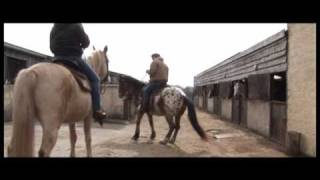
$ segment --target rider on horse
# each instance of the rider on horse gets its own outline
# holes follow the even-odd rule
[[[166,86],[167,84],[168,78],[168,74],[169,70],[167,65],[163,62],[163,58],[158,54],[156,53],[151,55],[153,61],[152,62],[150,66],[150,70],[145,71],[150,75],[150,79],[149,83],[143,90],[143,100],[142,109],[147,112],[148,110],[149,97],[154,91]]]
[[[100,122],[104,119],[106,119],[106,113],[101,109],[100,96],[100,79],[94,71],[82,58],[83,50],[89,46],[90,42],[88,36],[85,32],[83,28],[82,24],[78,23],[70,24],[59,23],[55,23],[51,31],[50,36],[50,48],[54,55],[54,60],[60,59],[71,62],[71,63],[76,65],[78,70],[87,76],[90,83],[92,89],[91,93],[92,97],[93,112],[93,116],[95,120]],[[105,46],[104,52],[105,54],[107,49]]]

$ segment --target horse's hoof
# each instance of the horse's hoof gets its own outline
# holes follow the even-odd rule
[[[133,136],[131,139],[135,141],[139,140],[138,139],[138,136]]]
[[[45,154],[43,150],[41,148],[38,153],[38,155],[40,158],[45,157]]]
[[[167,140],[163,140],[163,141],[158,142],[163,145],[166,145],[168,141]]]
[[[152,134],[150,137],[151,140],[154,140],[156,136],[155,134]]]
[[[103,122],[98,123],[100,124],[100,127],[103,127]]]
[[[174,144],[175,142],[175,140],[170,140],[169,142],[170,144]]]
[[[151,139],[150,138],[147,142],[147,144],[153,144],[154,141]]]
[[[103,127],[103,121],[101,120],[95,120],[95,122],[96,122],[101,126],[99,127]]]

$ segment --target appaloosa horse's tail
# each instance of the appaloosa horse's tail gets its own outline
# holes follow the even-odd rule
[[[33,156],[34,138],[34,117],[35,113],[34,102],[34,90],[36,78],[36,74],[32,71],[27,69],[25,70],[21,70],[18,75],[14,86],[13,103],[12,111],[13,129],[13,136],[10,144],[8,147],[8,157],[29,157]]]
[[[184,96],[184,99],[186,103],[188,110],[188,116],[192,126],[201,138],[202,140],[207,141],[207,136],[203,129],[199,124],[197,118],[195,108],[193,103],[188,97]]]

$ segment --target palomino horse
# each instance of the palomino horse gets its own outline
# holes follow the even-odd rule
[[[29,157],[34,155],[34,128],[35,118],[39,121],[43,131],[42,141],[39,153],[39,157],[48,157],[56,143],[57,139],[58,131],[63,122],[69,124],[71,147],[71,157],[75,157],[75,144],[77,139],[75,123],[82,121],[84,122],[84,130],[87,153],[88,158],[92,156],[91,145],[91,129],[92,105],[90,93],[82,90],[74,77],[66,67],[55,63],[40,63],[20,71],[17,76],[13,92],[13,105],[12,109],[13,131],[12,138],[8,150],[8,157]],[[98,50],[93,52],[91,56],[88,57],[87,62],[101,79],[107,76],[108,68],[108,60],[106,52]]]
[[[149,140],[153,140],[156,136],[153,123],[152,115],[165,116],[166,119],[169,126],[169,130],[164,140],[160,141],[161,144],[167,144],[168,142],[174,144],[180,127],[180,119],[185,111],[186,107],[188,108],[188,116],[192,126],[201,138],[201,139],[206,141],[207,137],[203,129],[199,124],[197,120],[196,112],[193,104],[191,100],[187,98],[183,91],[177,87],[165,87],[160,93],[160,95],[156,96],[151,109],[153,109],[147,112],[149,122],[152,132]],[[142,94],[142,89],[145,85],[144,83],[127,76],[120,76],[119,81],[119,98],[130,98],[141,99]],[[142,117],[145,112],[141,111],[141,105],[138,110],[135,134],[132,138],[134,140],[138,140],[140,133],[140,122]]]

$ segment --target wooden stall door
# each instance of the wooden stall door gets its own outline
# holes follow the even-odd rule
[[[242,98],[233,98],[232,101],[232,122],[239,125],[246,127],[247,121],[246,123],[247,109],[246,99]]]
[[[233,98],[232,101],[232,122],[236,124],[240,124],[241,112],[240,106],[241,108],[240,101],[242,100]]]
[[[207,88],[204,89],[203,100],[203,110],[206,111],[207,111],[207,106],[208,97],[207,93],[208,95]]]
[[[287,116],[286,112],[287,106],[285,102],[276,101],[272,101],[271,104],[271,116],[270,129],[270,133],[271,139],[279,143],[284,145],[285,143],[285,137],[287,129]]]
[[[241,113],[240,118],[240,125],[244,127],[247,127],[247,99],[245,98],[241,98],[241,102],[240,111],[241,109],[240,113],[241,111],[240,115]]]
[[[215,98],[214,96],[214,114],[218,115],[219,117],[221,114],[221,101],[220,97],[216,96]]]

